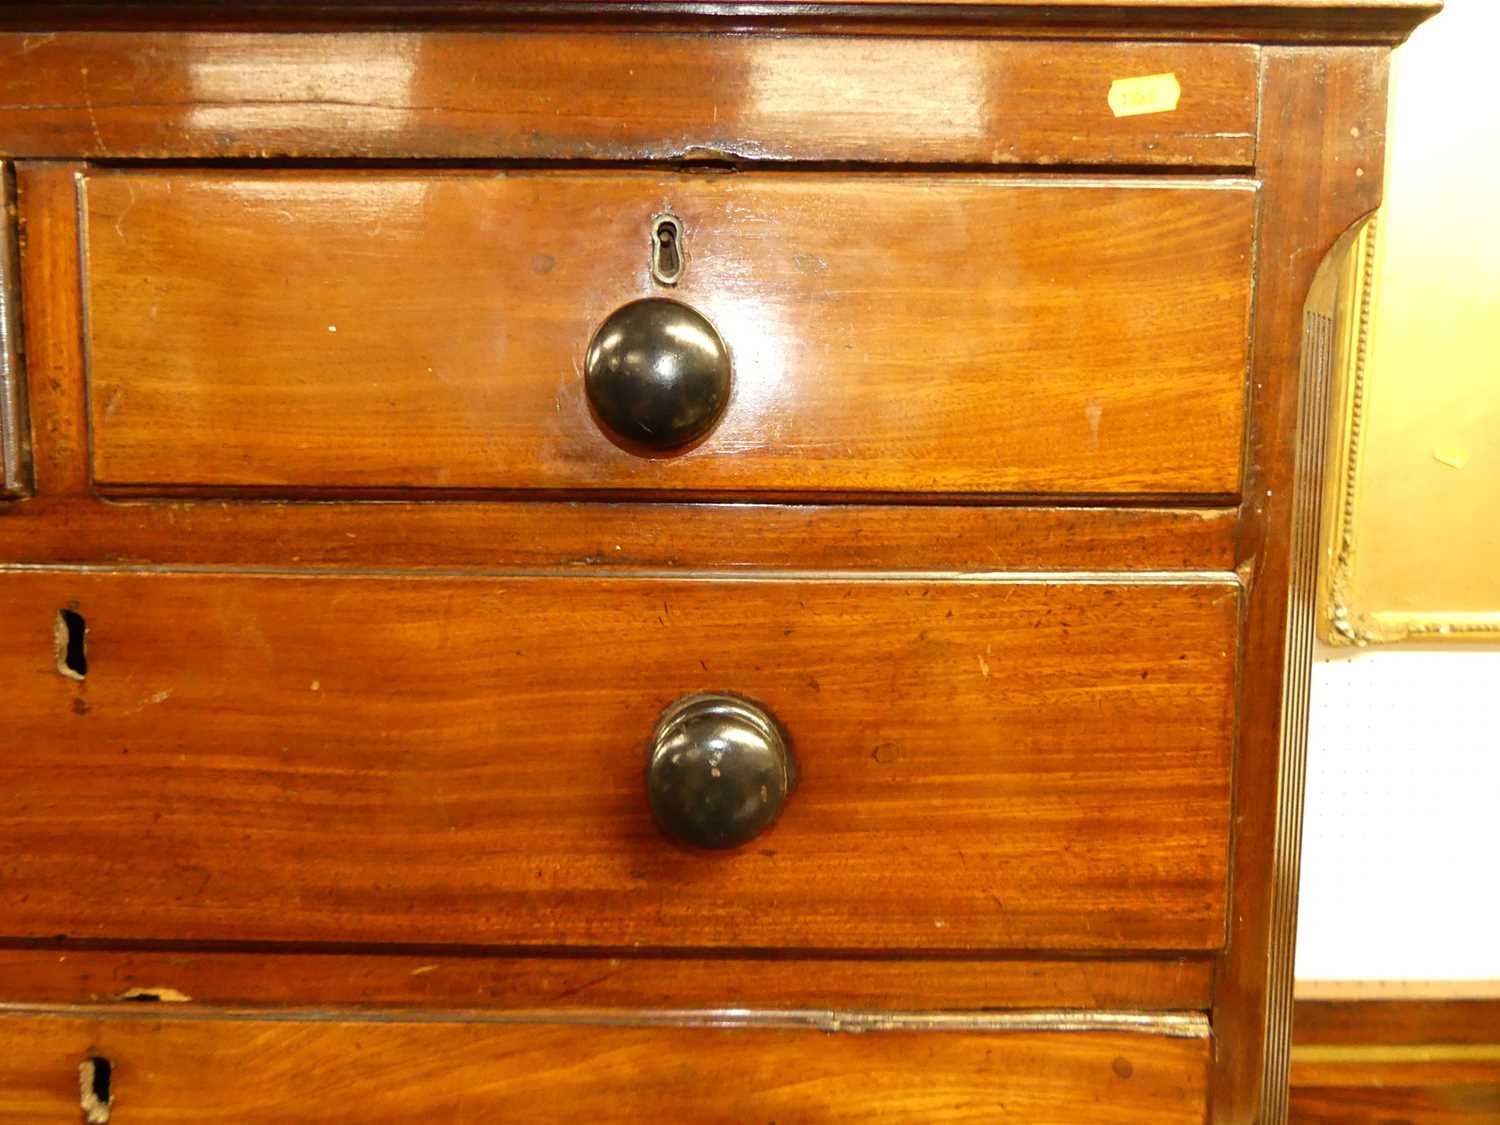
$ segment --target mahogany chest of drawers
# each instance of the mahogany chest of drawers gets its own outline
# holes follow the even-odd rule
[[[1312,568],[1338,247],[1380,200],[1387,53],[1433,6],[1398,0],[1013,0],[1003,3],[19,4],[1,13],[0,690],[0,1121],[279,1121],[1269,1123],[1283,1121]]]

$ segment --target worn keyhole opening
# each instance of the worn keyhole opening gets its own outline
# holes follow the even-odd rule
[[[90,1056],[79,1064],[80,1107],[83,1113],[84,1121],[90,1125],[107,1125],[110,1119],[112,1100],[111,1080],[112,1076],[112,1063],[104,1056]]]
[[[654,216],[652,226],[652,248],[651,271],[655,281],[665,285],[675,285],[682,275],[685,263],[682,242],[682,227],[679,219],[669,213]]]
[[[84,617],[75,610],[63,608],[57,612],[54,627],[57,670],[66,677],[82,681],[86,676],[88,669],[86,650],[86,623]]]

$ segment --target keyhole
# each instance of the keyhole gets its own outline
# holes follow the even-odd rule
[[[676,243],[676,233],[670,224],[663,224],[658,230],[659,254],[661,264],[660,269],[663,274],[675,274],[678,270],[678,257]]]
[[[682,275],[684,264],[682,248],[682,230],[680,222],[675,216],[664,214],[653,218],[652,241],[652,275],[657,282],[666,285],[675,285]]]
[[[92,1056],[85,1059],[79,1066],[80,1107],[83,1112],[83,1120],[90,1125],[107,1125],[111,1118],[112,1102],[111,1080],[113,1067],[109,1059],[102,1056]]]
[[[54,637],[56,661],[58,671],[69,678],[81,681],[86,677],[88,670],[86,651],[86,625],[84,617],[74,609],[65,608],[58,611],[54,620]]]

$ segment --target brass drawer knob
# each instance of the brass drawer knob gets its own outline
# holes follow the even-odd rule
[[[588,398],[597,419],[606,430],[627,445],[662,451],[686,445],[707,433],[720,416],[729,397],[731,366],[727,348],[709,320],[687,305],[664,298],[648,298],[628,303],[607,317],[593,336],[586,355],[585,382]]]
[[[750,700],[723,694],[694,694],[678,700],[663,713],[652,735],[648,753],[647,788],[651,808],[658,825],[673,838],[701,848],[720,849],[738,847],[755,838],[775,821],[798,775],[786,732],[768,711]]]

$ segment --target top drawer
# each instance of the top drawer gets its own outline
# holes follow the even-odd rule
[[[895,18],[874,34],[725,34],[719,31],[625,31],[619,19],[608,30],[546,30],[294,33],[0,32],[0,150],[14,157],[213,158],[227,157],[643,160],[729,158],[751,161],[969,165],[1180,166],[1248,169],[1255,163],[1260,53],[1251,45],[1000,39],[982,35],[901,35],[912,14],[895,4],[864,6]],[[567,20],[566,6],[493,4],[468,8],[475,22]],[[717,21],[701,9],[656,16],[654,23],[776,21],[773,4]],[[804,5],[784,16],[848,26],[860,5]],[[995,29],[997,13],[975,6],[975,21]],[[233,17],[204,15],[202,22],[224,24]],[[313,25],[330,23],[301,5]]]
[[[308,494],[362,490],[544,490],[756,496],[886,494],[1234,495],[1239,488],[1255,189],[1245,181],[1019,179],[941,175],[837,176],[822,174],[219,172],[95,172],[82,185],[94,478],[101,486],[135,491],[229,488]],[[612,443],[591,414],[581,371],[595,329],[619,305],[666,294],[703,312],[720,332],[734,364],[729,401],[715,430],[685,453],[647,458]],[[664,212],[680,220],[687,269],[671,289],[650,276],[651,220]]]

